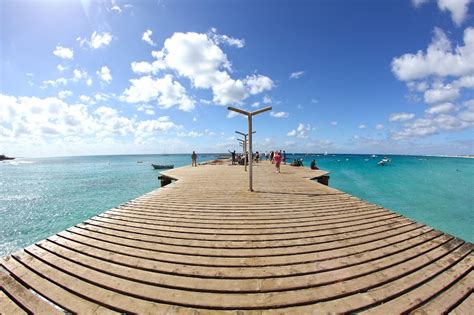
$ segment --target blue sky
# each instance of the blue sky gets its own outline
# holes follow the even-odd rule
[[[234,130],[246,130],[246,119],[228,113],[227,105],[250,110],[272,105],[273,111],[256,116],[253,127],[256,131],[254,149],[262,151],[284,149],[289,152],[376,153],[397,154],[474,154],[474,33],[471,2],[467,0],[346,1],[140,1],[5,1],[1,1],[0,153],[20,156],[53,156],[105,154],[220,152],[238,148]]]

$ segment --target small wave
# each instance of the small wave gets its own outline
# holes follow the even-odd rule
[[[27,164],[32,164],[36,163],[34,161],[30,161],[26,160],[26,161],[21,160],[17,161],[11,160],[13,161],[3,161],[4,164],[14,165]]]

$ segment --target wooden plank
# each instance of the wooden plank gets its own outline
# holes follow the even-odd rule
[[[38,274],[27,268],[22,263],[11,257],[7,257],[1,261],[1,265],[12,274],[14,274],[23,281],[27,285],[43,296],[52,301],[67,311],[74,312],[80,311],[84,313],[97,314],[113,314],[114,312],[99,305],[84,299],[77,295],[72,294],[68,291],[68,287],[62,287],[57,285],[58,278],[54,278],[54,282],[40,273]]]
[[[438,296],[427,304],[422,306],[413,313],[424,314],[446,313],[450,310],[454,308],[463,301],[465,297],[469,296],[474,290],[474,275],[472,271],[460,279],[456,279],[457,281],[454,285]],[[440,276],[446,277],[446,273],[445,273]],[[474,311],[472,308],[471,311]]]
[[[452,310],[448,313],[450,314],[457,315],[461,315],[470,314],[474,308],[474,295],[471,289],[471,293],[458,305]]]
[[[11,314],[16,315],[29,314],[13,301],[0,289],[0,314]]]
[[[36,314],[64,314],[49,303],[35,295],[29,289],[25,287],[16,280],[10,275],[4,272],[0,271],[0,284],[3,290],[4,291],[15,298],[15,302],[22,306],[21,307],[29,312]]]

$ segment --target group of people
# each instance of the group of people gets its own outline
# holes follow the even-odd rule
[[[263,152],[262,155],[263,158],[270,159],[271,163],[275,165],[277,174],[281,172],[280,167],[282,160],[286,165],[286,154],[285,150],[270,151],[270,153]],[[243,164],[243,159],[241,155],[236,154],[236,151],[230,151],[229,149],[229,153],[231,153],[232,161],[232,165],[239,164]],[[192,166],[197,166],[197,155],[194,150],[191,156],[192,160]],[[303,166],[302,160],[295,159],[291,164],[293,166]],[[314,158],[310,164],[310,168],[314,170],[320,170],[316,165],[316,161]],[[257,150],[255,154],[252,158],[258,163],[260,159],[260,154]]]

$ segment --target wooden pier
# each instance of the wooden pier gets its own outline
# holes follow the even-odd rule
[[[283,165],[279,175],[268,162],[254,164],[254,192],[247,192],[248,183],[242,166],[214,165],[180,168],[164,172],[165,176],[176,181],[28,247],[0,260],[0,314],[28,313],[53,314],[66,312],[87,314],[118,313],[165,314],[316,314],[357,312],[377,314],[397,314],[407,312],[422,314],[452,313],[457,314],[472,314],[474,307],[473,245],[409,219],[394,212],[310,180],[327,173]]]

